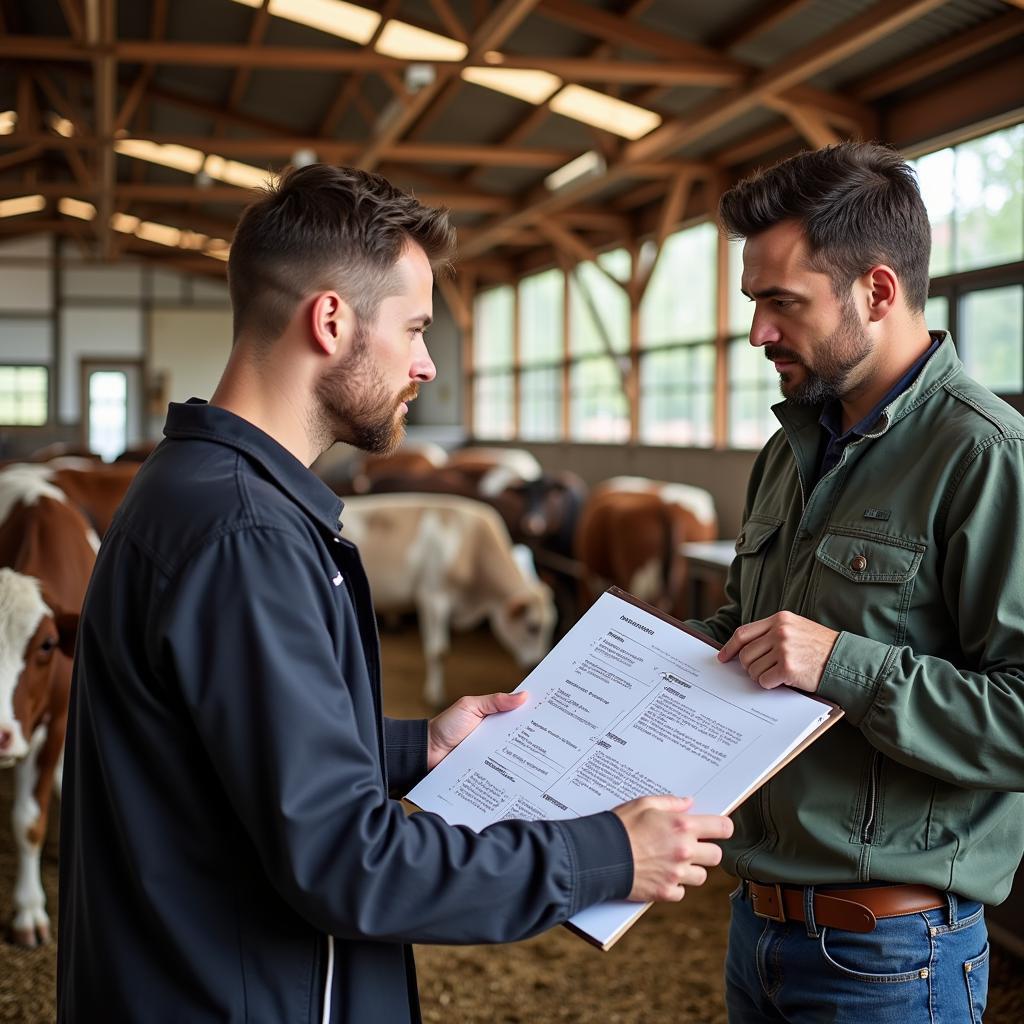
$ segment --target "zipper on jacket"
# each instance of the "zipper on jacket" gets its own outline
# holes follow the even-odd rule
[[[873,756],[869,778],[869,785],[864,819],[861,832],[861,842],[866,845],[873,842],[876,822],[882,754],[876,750]]]
[[[324,990],[323,1010],[322,1015],[321,1024],[330,1024],[331,1010],[331,998],[333,983],[334,957],[334,937],[328,934],[327,939],[327,963]]]

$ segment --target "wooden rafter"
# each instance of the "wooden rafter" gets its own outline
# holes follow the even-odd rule
[[[633,299],[637,304],[641,301],[651,281],[665,243],[682,218],[694,181],[693,174],[679,174],[671,182],[660,211],[658,225],[653,243],[655,247],[652,257],[647,262],[645,266],[641,266],[639,260],[635,260],[631,289]]]
[[[116,93],[116,59],[113,55],[116,38],[115,0],[86,0],[86,37],[95,54],[93,62],[94,128],[98,143],[95,155],[95,176],[97,184],[97,233],[102,257],[108,259],[113,258],[113,243],[110,222],[113,213],[114,189],[116,178],[115,153],[113,148]]]
[[[508,217],[497,220],[479,234],[467,248],[466,256],[477,255],[493,244],[498,244],[507,229],[532,223],[538,218],[569,206],[579,199],[599,192],[608,185],[631,178],[630,165],[642,160],[659,159],[687,144],[697,141],[736,117],[761,104],[765,98],[801,84],[807,79],[846,58],[939,5],[943,0],[881,0],[864,12],[760,74],[746,87],[730,91],[682,117],[668,121],[645,137],[626,146],[622,159],[609,167],[603,178],[594,178],[567,188],[556,194],[527,197],[523,208]]]
[[[258,47],[264,39],[270,21],[270,0],[262,0],[260,6],[255,10],[250,23],[247,45],[252,48]],[[239,105],[251,78],[252,68],[240,67],[235,70],[225,104],[226,111],[234,111]],[[214,130],[215,135],[223,135],[225,120],[222,115],[217,121]]]
[[[598,261],[597,253],[573,231],[556,219],[546,219],[537,222],[536,229],[572,261],[583,262],[590,262],[613,283],[621,288],[626,289],[629,283],[619,279]]]
[[[814,0],[771,0],[750,16],[744,18],[731,30],[716,40],[716,47],[727,51],[748,41],[779,25],[800,13],[811,4]]]
[[[945,43],[928,49],[883,71],[867,77],[848,91],[861,101],[871,101],[946,69],[1024,33],[1024,13],[1009,11],[1004,14],[956,36]]]
[[[841,138],[834,130],[820,111],[784,100],[777,97],[772,97],[767,100],[767,104],[781,113],[790,121],[811,147],[818,148],[840,142]]]

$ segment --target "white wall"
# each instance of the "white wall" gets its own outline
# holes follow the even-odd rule
[[[232,322],[230,309],[183,309],[156,307],[151,314],[151,329],[150,368],[153,375],[165,374],[164,396],[169,401],[182,402],[191,397],[210,398],[223,370],[231,348]]]
[[[78,422],[80,418],[81,362],[92,358],[109,359],[142,360],[144,353],[144,322],[142,309],[138,307],[85,307],[67,305],[61,311],[61,347],[58,416],[63,423]]]

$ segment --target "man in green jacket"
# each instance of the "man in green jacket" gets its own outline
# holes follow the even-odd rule
[[[980,1021],[986,998],[988,944],[982,904],[1003,901],[1024,848],[1024,431],[1023,417],[965,374],[951,338],[925,326],[930,240],[929,222],[913,172],[892,150],[872,144],[845,144],[796,156],[737,185],[722,198],[720,218],[731,236],[745,239],[742,289],[755,306],[749,340],[774,363],[785,400],[773,408],[782,426],[755,461],[724,607],[696,627],[723,643],[721,661],[736,659],[763,688],[789,685],[835,702],[846,718],[784,769],[735,815],[735,834],[722,863],[742,881],[733,897],[726,995],[732,1024],[756,1021]]]

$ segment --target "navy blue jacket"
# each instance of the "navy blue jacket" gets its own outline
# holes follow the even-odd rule
[[[426,723],[393,721],[382,717],[379,648],[368,585],[355,548],[338,532],[342,503],[310,471],[265,433],[226,411],[196,401],[171,407],[162,444],[143,466],[104,541],[82,612],[69,723],[61,827],[58,1011],[59,1021],[229,1022],[403,1022],[419,1020],[410,943],[478,943],[520,939],[557,924],[591,903],[627,896],[633,873],[628,835],[612,813],[566,822],[503,822],[476,834],[425,812],[408,817],[391,795],[405,790],[426,771]]]

